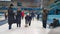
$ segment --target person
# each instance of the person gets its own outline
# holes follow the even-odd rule
[[[56,15],[58,15],[58,9],[56,9],[55,12]]]
[[[22,20],[24,17],[24,11],[20,12],[22,13]]]
[[[21,27],[21,10],[19,9],[18,8],[16,17],[17,27]]]
[[[53,23],[50,24],[50,28],[52,25],[52,28],[58,27],[59,25],[59,20],[55,18],[53,19]]]
[[[31,16],[34,21],[34,16],[35,16],[34,12],[31,12]]]
[[[59,15],[60,14],[60,10],[58,9],[56,9],[55,12],[56,15]]]
[[[5,12],[5,19],[7,19],[7,14]]]
[[[28,13],[25,18],[25,25],[26,23],[25,27],[28,27],[28,24],[30,26],[31,25],[31,21],[32,19],[29,13]]]
[[[9,30],[10,30],[13,23],[14,15],[13,8],[13,4],[10,4],[10,7],[8,9],[8,18]]]
[[[54,18],[53,21],[53,28],[59,26],[59,20]]]
[[[48,13],[46,9],[44,9],[42,15],[42,16],[43,28],[46,28],[47,20]]]
[[[30,14],[29,15],[29,25],[30,27],[31,23],[32,18]]]
[[[40,14],[37,14],[37,20],[39,20],[39,18]]]

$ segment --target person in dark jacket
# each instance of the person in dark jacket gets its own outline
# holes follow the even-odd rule
[[[46,28],[47,20],[48,13],[46,9],[44,9],[42,15],[42,17],[43,27]]]
[[[29,25],[30,27],[31,23],[32,18],[30,14],[29,15]]]
[[[34,21],[35,14],[33,13],[35,12],[31,12],[31,16]]]
[[[39,18],[40,14],[37,14],[37,20],[39,20]]]
[[[16,17],[17,25],[17,27],[21,27],[21,13],[20,9],[18,9]]]
[[[59,25],[59,20],[55,18],[53,19],[53,23],[50,24],[50,28],[52,25],[52,28],[58,27]]]
[[[59,26],[59,20],[54,18],[53,21],[53,27],[55,27]]]
[[[10,4],[10,6],[8,10],[8,20],[9,28],[10,30],[13,22],[14,16],[13,8],[13,4]]]
[[[30,27],[32,18],[29,13],[27,16],[26,14],[25,21],[25,25],[26,23],[25,27],[27,27],[29,25]]]

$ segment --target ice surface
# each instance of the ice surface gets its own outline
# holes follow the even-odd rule
[[[14,24],[12,25],[12,29],[10,31],[8,28],[8,24],[3,24],[5,25],[0,26],[0,34],[49,34],[47,33],[51,30],[48,28],[44,29],[42,26],[42,22],[40,21],[35,20],[37,19],[32,20],[31,26],[27,27],[25,27],[25,19],[23,19],[21,23],[21,27],[19,28],[20,27],[17,28],[16,24]]]

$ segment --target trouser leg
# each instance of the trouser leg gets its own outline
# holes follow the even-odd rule
[[[23,15],[22,18],[23,20]]]
[[[17,27],[21,27],[21,22],[19,23],[17,23]]]
[[[25,24],[28,24],[28,22],[29,21],[25,20]]]
[[[34,16],[33,19],[34,21]]]
[[[11,29],[12,24],[9,24],[9,29]]]
[[[28,21],[26,19],[25,23],[25,27],[28,27]]]
[[[31,19],[29,22],[29,27],[31,24]]]
[[[17,22],[17,26],[18,28],[18,24]]]
[[[44,22],[43,27],[46,28],[46,23],[45,24]]]
[[[46,28],[46,21],[43,21],[43,27]]]
[[[19,24],[19,27],[21,27],[21,21]]]

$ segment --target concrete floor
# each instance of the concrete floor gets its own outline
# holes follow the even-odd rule
[[[32,19],[32,23],[31,26],[27,27],[28,28],[24,27],[25,25],[25,19],[23,19],[22,22],[22,24],[20,28],[18,27],[17,29],[16,24],[14,24],[12,25],[12,29],[10,31],[8,28],[8,24],[3,24],[5,25],[0,26],[0,34],[59,34],[60,32],[60,27],[53,29],[49,29],[48,26],[45,30],[42,26],[42,22],[41,21],[37,21],[35,18],[34,22]]]

